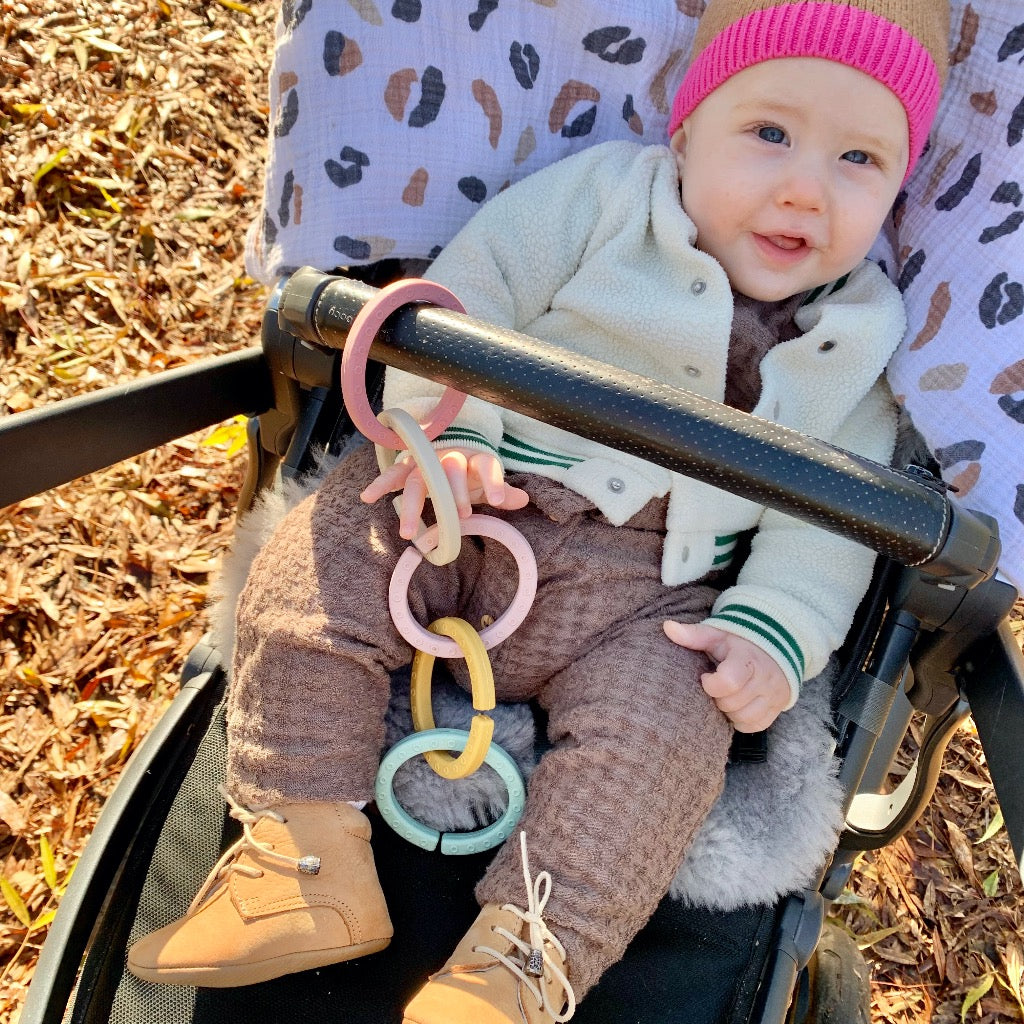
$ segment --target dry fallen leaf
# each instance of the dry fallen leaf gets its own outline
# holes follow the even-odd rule
[[[0,817],[7,825],[14,834],[19,835],[25,832],[27,827],[27,816],[13,799],[4,791],[0,790]]]
[[[975,871],[973,856],[970,843],[966,836],[959,826],[947,819],[945,823],[950,842],[951,851],[957,863],[963,872],[974,885],[978,886],[978,880]]]

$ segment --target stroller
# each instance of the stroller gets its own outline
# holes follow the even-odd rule
[[[970,709],[975,717],[1018,859],[1024,849],[1024,812],[1014,744],[1024,732],[1024,666],[1004,620],[1016,593],[990,576],[999,554],[991,522],[954,508],[925,471],[895,472],[786,432],[708,402],[562,357],[548,345],[479,328],[441,310],[408,311],[393,316],[374,348],[375,357],[470,392],[482,390],[511,407],[849,535],[881,553],[876,579],[829,684],[827,711],[839,766],[839,803],[847,821],[838,845],[803,885],[770,900],[721,911],[683,900],[667,899],[630,951],[579,1009],[578,1020],[784,1021],[866,1019],[863,963],[841,935],[823,928],[826,905],[841,892],[859,851],[885,845],[911,824],[931,794],[944,746]],[[192,652],[177,700],[127,769],[83,857],[43,952],[22,1020],[219,1020],[245,1013],[252,1020],[284,1020],[346,1008],[348,1021],[396,1020],[403,1002],[449,950],[473,917],[472,882],[484,868],[486,853],[453,859],[407,845],[379,824],[374,847],[396,924],[396,939],[385,955],[248,989],[213,991],[145,987],[124,973],[124,948],[192,893],[229,836],[214,786],[223,767],[223,662],[227,653],[212,642]],[[131,387],[14,418],[3,425],[4,504],[241,411],[252,413],[250,473],[243,510],[278,477],[304,477],[313,469],[316,450],[341,446],[351,430],[333,384],[347,323],[395,267],[377,264],[343,278],[308,269],[289,274],[277,286],[266,311],[262,348],[154,377]],[[918,765],[895,794],[879,793],[914,708],[929,715]],[[42,469],[28,458],[53,430],[91,439],[58,462]],[[300,29],[307,4],[285,4],[284,23]],[[578,417],[592,402],[603,410],[601,431]],[[440,368],[431,356],[440,344],[447,356]],[[737,763],[761,752],[737,749]],[[381,1006],[380,992],[393,993],[393,1004]]]

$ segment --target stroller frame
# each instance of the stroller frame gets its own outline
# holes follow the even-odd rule
[[[863,1018],[863,991],[842,995],[830,1012],[813,968],[829,902],[843,890],[859,852],[888,844],[915,820],[932,793],[944,747],[969,711],[974,714],[1018,862],[1024,852],[1024,787],[1015,768],[1024,725],[1024,661],[1005,621],[1016,591],[992,576],[999,553],[992,522],[954,507],[923,471],[898,473],[774,427],[769,438],[760,420],[646,381],[641,386],[576,359],[570,367],[550,347],[507,331],[492,331],[447,310],[404,309],[389,319],[374,345],[373,357],[465,390],[485,389],[500,402],[748,496],[858,539],[886,556],[845,651],[848,665],[837,694],[836,731],[848,825],[816,888],[792,895],[756,922],[752,934],[772,948],[740,981],[733,1001],[751,1020],[773,1021]],[[250,469],[241,509],[278,474],[300,476],[309,470],[311,448],[350,428],[333,385],[347,325],[373,291],[368,285],[303,269],[278,285],[265,314],[262,348],[158,375],[141,383],[9,418],[0,428],[2,505],[244,410],[250,412]],[[120,959],[140,886],[133,878],[132,863],[152,849],[185,771],[185,757],[199,746],[223,683],[218,652],[202,644],[189,657],[180,694],[131,761],[100,819],[44,946],[22,1018],[23,1024],[67,1020],[101,1020],[110,996],[111,962]],[[918,764],[895,794],[879,793],[915,707],[929,716]],[[42,468],[28,458],[48,434],[71,430],[87,439],[74,451],[54,445],[66,460]],[[564,396],[597,388],[608,425],[583,422]],[[500,375],[491,354],[500,348]]]

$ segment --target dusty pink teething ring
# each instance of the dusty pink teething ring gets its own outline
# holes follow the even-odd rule
[[[506,546],[515,559],[519,573],[519,585],[510,605],[494,622],[481,631],[480,638],[486,649],[493,647],[509,636],[524,620],[532,605],[537,590],[537,564],[532,548],[520,532],[504,521],[488,515],[474,514],[460,521],[461,535],[490,537]],[[408,587],[413,573],[423,559],[422,549],[437,543],[437,526],[432,526],[418,541],[418,547],[408,547],[400,557],[393,573],[389,588],[389,608],[396,627],[402,636],[415,648],[435,657],[451,659],[464,657],[462,650],[455,641],[430,632],[413,618],[409,605]]]
[[[340,376],[344,402],[350,417],[359,431],[377,444],[398,450],[404,447],[402,439],[394,432],[383,427],[376,418],[368,400],[365,387],[365,364],[374,338],[388,316],[404,305],[417,302],[427,302],[462,313],[466,310],[449,290],[438,284],[420,279],[410,279],[395,282],[385,287],[366,303],[354,319],[343,351]],[[452,388],[446,388],[438,404],[421,427],[429,440],[434,440],[455,418],[468,396]]]

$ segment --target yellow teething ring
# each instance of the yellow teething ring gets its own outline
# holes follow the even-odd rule
[[[427,629],[436,634],[447,636],[456,642],[465,657],[470,677],[473,707],[479,712],[494,710],[495,694],[493,676],[488,654],[479,635],[467,621],[456,617],[443,617],[430,624]],[[493,735],[494,723],[489,715],[481,713],[473,717],[466,746],[458,757],[439,751],[427,751],[424,755],[433,770],[446,779],[460,779],[469,776],[483,764]],[[417,649],[412,665],[410,695],[413,724],[417,732],[436,728],[431,705],[431,680],[435,656]]]

